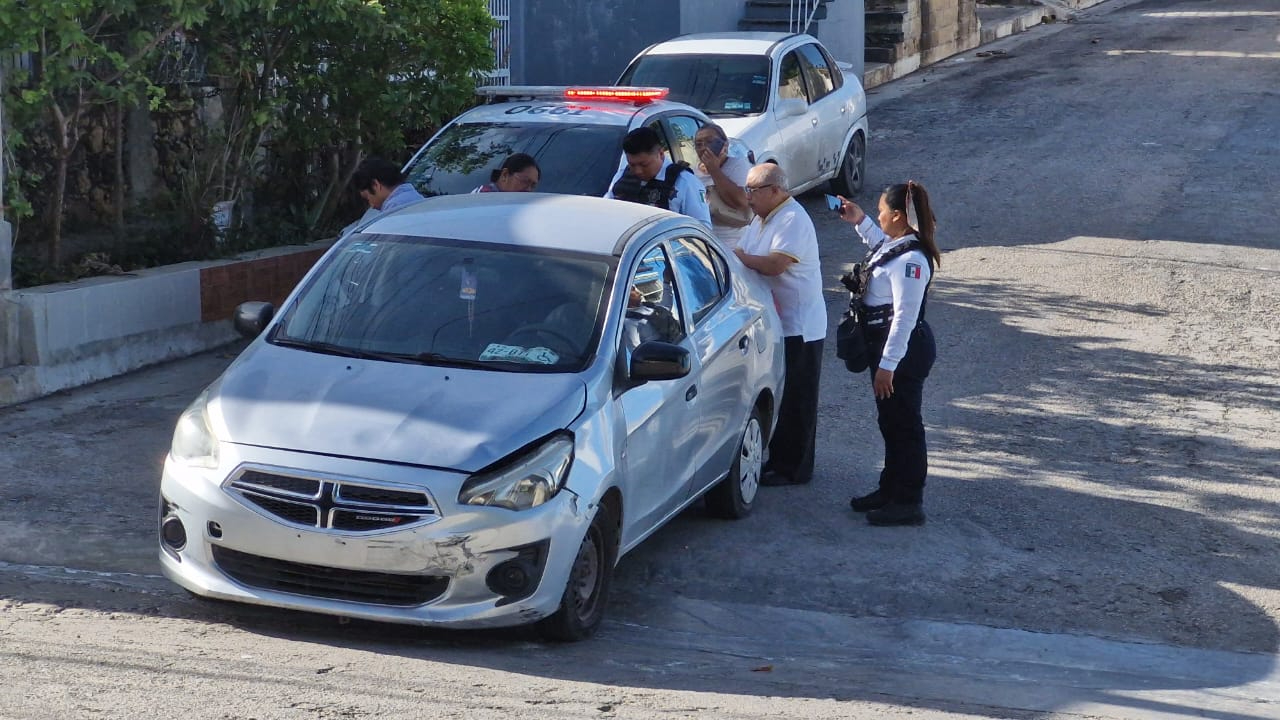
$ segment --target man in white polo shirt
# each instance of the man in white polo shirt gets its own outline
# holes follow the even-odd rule
[[[734,253],[747,267],[761,274],[771,288],[785,338],[785,388],[779,411],[777,428],[769,446],[769,459],[761,484],[766,485],[804,484],[810,482],[813,473],[819,385],[823,346],[827,325],[816,231],[806,211],[789,193],[786,175],[778,165],[768,163],[754,166],[748,174],[745,189],[754,216]]]

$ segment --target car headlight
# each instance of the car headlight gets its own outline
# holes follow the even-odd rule
[[[499,507],[514,510],[526,510],[545,503],[557,494],[566,481],[573,459],[574,441],[570,435],[559,434],[530,450],[519,454],[490,471],[484,471],[469,478],[462,487],[458,499],[461,504]]]
[[[208,390],[200,394],[184,412],[179,419],[174,432],[170,455],[175,461],[192,467],[213,468],[218,467],[218,441],[214,436],[208,421],[207,410]]]

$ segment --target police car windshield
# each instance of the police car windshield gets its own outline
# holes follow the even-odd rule
[[[511,153],[527,153],[535,158],[541,170],[538,192],[603,196],[608,189],[609,182],[619,166],[625,126],[560,122],[553,123],[519,122],[454,124],[433,140],[428,149],[415,159],[408,171],[408,181],[425,195],[465,194],[488,182],[491,174]]]
[[[641,57],[624,72],[618,84],[666,87],[670,90],[668,99],[697,107],[711,117],[731,117],[760,114],[766,106],[769,77],[769,63],[766,57],[747,55],[646,55]]]

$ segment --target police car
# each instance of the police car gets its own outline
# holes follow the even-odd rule
[[[603,196],[609,188],[610,180],[625,160],[620,147],[625,133],[646,125],[658,131],[673,161],[697,165],[693,135],[709,120],[702,111],[668,99],[666,87],[630,87],[493,86],[476,90],[487,102],[460,115],[431,138],[404,167],[407,178],[424,196],[467,193],[490,180],[490,175],[509,154],[521,152],[534,156],[541,170],[538,192]],[[730,147],[731,154],[750,158],[749,148],[735,140]]]
[[[835,193],[851,197],[863,188],[868,128],[866,98],[859,79],[847,63],[837,63],[817,39],[805,34],[754,32],[689,34],[654,45],[639,53],[619,79],[620,84],[649,84],[669,87],[671,99],[699,108],[731,135],[754,149],[757,162],[777,162],[787,173],[793,192],[802,192],[828,181]]]

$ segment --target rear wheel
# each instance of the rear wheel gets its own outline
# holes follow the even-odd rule
[[[865,139],[861,132],[855,132],[848,145],[838,174],[830,182],[830,186],[833,193],[850,199],[863,189],[865,177],[866,157]]]
[[[740,519],[750,514],[758,491],[762,470],[765,441],[761,412],[757,407],[751,413],[741,435],[738,450],[728,476],[709,491],[706,496],[707,512],[713,516],[728,519]]]
[[[579,547],[558,609],[554,614],[539,622],[538,629],[546,639],[554,641],[576,641],[588,638],[595,632],[603,618],[617,552],[617,522],[615,513],[609,503],[601,503]]]

